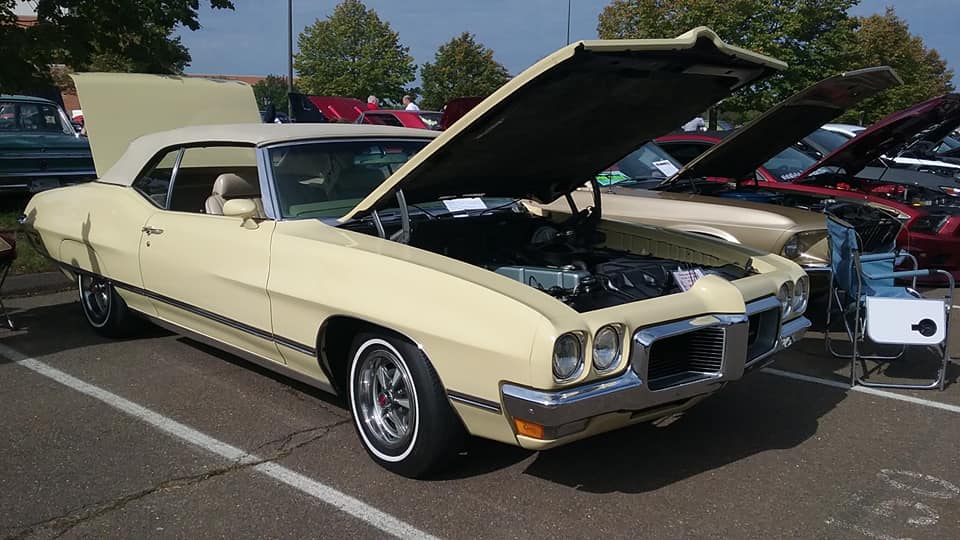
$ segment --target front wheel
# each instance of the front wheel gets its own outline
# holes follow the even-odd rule
[[[409,477],[421,477],[442,466],[460,450],[465,439],[465,431],[459,418],[451,406],[435,371],[419,348],[405,340],[389,335],[373,333],[362,333],[355,339],[351,357],[349,388],[349,400],[356,430],[367,452],[379,464],[390,471]]]
[[[98,334],[108,337],[124,337],[133,334],[136,329],[136,320],[123,300],[116,292],[112,284],[101,277],[88,274],[82,274],[77,277],[80,301],[85,317],[90,325]]]

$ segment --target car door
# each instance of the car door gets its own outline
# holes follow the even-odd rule
[[[140,266],[144,289],[155,305],[159,317],[186,329],[268,359],[282,362],[272,336],[269,299],[266,288],[270,257],[270,242],[276,223],[268,219],[245,219],[202,212],[204,200],[211,195],[213,184],[220,175],[243,173],[256,179],[255,160],[253,166],[191,154],[201,149],[188,149],[184,153],[163,209],[151,216],[143,228],[140,249]],[[227,165],[210,166],[213,160]],[[214,154],[230,153],[219,148]]]

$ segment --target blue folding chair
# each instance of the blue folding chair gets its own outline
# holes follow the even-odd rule
[[[861,240],[855,229],[846,222],[829,214],[827,222],[829,236],[832,278],[828,300],[825,341],[828,352],[837,357],[851,360],[850,384],[874,387],[913,389],[943,389],[946,377],[946,368],[950,358],[947,348],[949,311],[952,304],[954,281],[950,273],[940,269],[918,269],[916,259],[908,253],[895,251],[868,253],[861,253]],[[942,358],[936,379],[926,383],[884,383],[867,381],[864,377],[867,373],[866,360],[893,361],[903,358],[908,346],[920,346],[935,349]],[[916,290],[917,278],[938,275],[945,277],[949,286],[947,294],[941,299],[925,299]],[[851,343],[851,351],[848,355],[835,349],[830,338],[831,318],[835,312],[841,315],[847,335]],[[874,344],[901,346],[897,355],[864,354],[863,350],[868,341]],[[913,270],[896,271],[894,266],[908,260],[912,262]],[[912,279],[912,287],[899,286],[896,280]],[[863,377],[858,371],[858,362],[862,365]]]

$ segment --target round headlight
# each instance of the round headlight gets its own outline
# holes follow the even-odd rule
[[[618,327],[612,325],[608,325],[601,328],[595,336],[593,346],[593,362],[594,366],[598,372],[602,372],[607,371],[616,366],[620,358],[621,352],[621,333]]]
[[[552,367],[554,376],[559,383],[570,379],[579,374],[583,367],[583,345],[582,340],[577,334],[569,333],[560,336],[556,341],[554,347]]]
[[[782,249],[781,254],[787,258],[791,259],[795,259],[801,255],[801,248],[799,235],[794,235],[785,243]]]
[[[793,296],[793,282],[787,281],[780,286],[777,295],[778,300],[780,301],[782,313],[782,317],[786,317],[790,312],[792,306]]]
[[[794,289],[794,294],[791,308],[793,312],[798,313],[805,310],[809,298],[810,288],[809,278],[806,276],[801,276],[796,282]]]

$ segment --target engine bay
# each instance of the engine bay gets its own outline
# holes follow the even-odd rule
[[[684,291],[681,281],[691,279],[690,283],[702,275],[717,274],[731,281],[748,275],[748,270],[734,265],[714,267],[693,264],[602,247],[605,235],[597,231],[591,219],[577,214],[561,225],[518,209],[465,218],[453,218],[412,220],[410,245],[478,266],[532,287],[561,301],[580,313]]]

